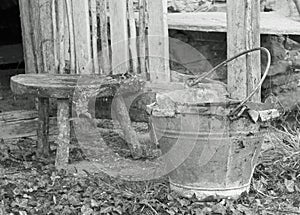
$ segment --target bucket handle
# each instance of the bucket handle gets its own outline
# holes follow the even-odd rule
[[[267,49],[263,47],[257,47],[259,48],[255,48],[248,50],[244,51],[224,61],[213,68],[209,71],[196,78],[193,80],[189,80],[187,83],[188,86],[191,87],[198,84],[199,83],[204,79],[210,75],[214,72],[219,68],[225,65],[243,55],[247,54],[251,52],[258,51],[264,51],[267,55],[268,60],[267,63],[266,69],[265,69],[263,77],[262,76],[261,80],[252,92],[232,111],[232,115],[235,112],[244,105],[247,101],[253,97],[253,96],[261,86],[266,78],[268,74],[270,68],[271,62],[271,55],[268,49]]]

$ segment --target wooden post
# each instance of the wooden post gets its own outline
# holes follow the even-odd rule
[[[149,71],[151,71],[150,76],[150,81],[155,82],[170,82],[169,53],[169,45],[167,15],[167,0],[148,0],[148,6],[147,10],[149,15],[148,36],[149,50]]]
[[[111,38],[112,60],[112,69],[114,74],[119,73],[124,73],[128,71],[129,55],[128,40],[128,36],[127,13],[127,5],[125,0],[119,1],[121,0],[109,0],[110,18],[110,34]]]
[[[50,152],[50,145],[48,141],[49,133],[49,98],[38,98],[38,120],[37,139],[37,155],[40,157],[48,157]]]
[[[259,25],[260,21],[260,3],[256,0],[245,0],[239,1],[231,0],[227,0],[227,54],[228,58],[234,56],[242,51],[261,46],[260,45],[260,29]],[[232,98],[239,99],[243,99],[252,92],[255,87],[259,82],[261,78],[261,73],[260,52],[255,52],[239,58],[228,65],[228,88]],[[252,97],[252,101],[259,102],[261,101],[261,95],[260,90]]]
[[[70,126],[69,115],[70,117],[69,108],[69,100],[67,99],[58,99],[57,102],[58,106],[57,119],[59,133],[57,142],[58,144],[56,155],[56,157],[55,166],[59,168],[62,167],[66,166],[68,163],[69,153],[70,133]]]

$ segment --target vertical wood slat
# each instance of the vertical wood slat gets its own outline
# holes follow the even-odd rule
[[[36,73],[34,52],[33,47],[33,38],[31,35],[33,29],[31,28],[30,17],[30,8],[29,1],[19,0],[19,7],[20,11],[21,23],[23,43],[23,49],[25,65],[25,72],[28,73]]]
[[[115,74],[120,73],[124,73],[128,71],[129,54],[128,45],[128,32],[126,8],[126,1],[114,0],[109,0],[110,18],[110,34],[111,38],[112,60],[112,72]]]
[[[58,51],[57,34],[57,30],[56,7],[56,0],[52,0],[51,5],[52,19],[53,33],[52,31],[53,37],[53,41],[54,63],[55,73],[58,73],[59,62],[58,61]]]
[[[72,14],[71,1],[72,0],[65,0],[66,9],[68,24],[69,41],[70,55],[70,72],[71,74],[75,74],[75,49],[74,32],[74,27]]]
[[[139,61],[140,71],[143,76],[147,79],[146,68],[146,4],[145,0],[139,0],[139,13],[138,36],[138,51]]]
[[[70,36],[69,25],[67,9],[66,5],[66,1],[62,0],[64,7],[64,41],[64,57],[65,61],[64,65],[65,69],[65,73],[70,73]]]
[[[34,66],[36,73],[41,73],[42,71],[42,60],[41,41],[41,30],[40,15],[39,2],[35,0],[29,0],[29,15],[30,19],[29,19],[31,27],[31,29],[30,33],[32,37],[32,45],[35,68]]]
[[[147,10],[149,15],[148,34],[148,39],[149,59],[150,81],[155,82],[170,82],[169,53],[168,31],[167,14],[167,1],[163,0],[164,1],[156,1],[148,0],[148,6]]]
[[[259,3],[255,0],[238,1],[228,0],[227,5],[227,51],[228,58],[234,56],[242,51],[260,46],[259,17]],[[260,62],[260,53],[252,53],[241,57],[228,64],[228,88],[232,98],[239,99],[244,99],[253,89],[260,80],[261,75]],[[260,91],[253,97],[252,101],[260,101]]]
[[[133,73],[137,74],[138,72],[137,46],[137,41],[136,22],[134,14],[133,1],[134,0],[128,0],[127,11],[128,11],[129,33],[130,31],[129,46],[130,56],[132,63],[132,65]]]
[[[52,0],[41,0],[39,1],[40,17],[40,26],[41,30],[40,39],[40,43],[43,63],[42,64],[42,71],[40,72],[47,73],[55,73],[56,71],[54,53],[54,43],[53,30],[52,19],[56,17],[52,17]]]
[[[65,71],[65,49],[64,42],[65,44],[65,29],[64,31],[65,23],[65,16],[64,5],[64,1],[60,0],[57,0],[57,18],[58,36],[58,45],[59,49],[58,53],[59,65],[59,74],[63,74]]]
[[[72,8],[74,27],[75,45],[76,67],[76,73],[81,74],[91,74],[91,37],[90,33],[89,10],[89,5],[88,0],[72,0]]]
[[[93,70],[95,74],[99,74],[99,67],[98,56],[97,39],[97,15],[96,0],[90,0],[90,7],[91,15],[91,19],[92,33],[91,31],[92,37],[92,48],[93,66]]]
[[[100,22],[99,20],[100,29],[101,49],[100,60],[101,58],[102,71],[101,73],[105,74],[109,74],[111,71],[111,67],[109,51],[108,34],[108,26],[107,21],[108,23],[107,16],[107,0],[100,0],[99,3],[99,9],[98,14],[99,12],[99,16]]]
[[[255,0],[247,0],[246,11],[246,35],[245,41],[246,39],[246,49],[248,50],[254,48],[260,47],[260,2]],[[261,80],[261,56],[260,52],[257,52],[246,55],[247,81],[247,95],[249,95],[255,88]],[[254,102],[261,102],[261,90],[260,88],[250,100]]]

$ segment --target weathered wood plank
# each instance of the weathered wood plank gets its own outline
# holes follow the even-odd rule
[[[110,34],[111,40],[112,62],[112,70],[113,74],[124,73],[128,71],[129,65],[129,55],[128,36],[127,13],[127,7],[126,1],[114,0],[109,0],[110,18]]]
[[[31,32],[30,20],[29,15],[29,2],[27,1],[19,0],[19,4],[21,23],[22,35],[23,41],[23,52],[25,64],[25,69],[27,73],[33,72],[34,73],[33,69],[28,69],[30,68],[34,68],[35,64],[34,63],[33,53],[32,46],[32,38],[30,34]]]
[[[101,74],[110,74],[111,70],[111,65],[109,52],[108,33],[108,29],[107,10],[107,1],[99,1],[99,9],[98,14],[99,12],[99,17],[100,21],[99,22],[100,28],[101,48],[101,52],[102,70]]]
[[[36,137],[37,135],[38,123],[38,118],[37,120],[38,115],[37,111],[14,111],[10,112],[0,113],[0,138],[5,139],[3,140],[29,137]],[[57,131],[56,118],[51,117],[49,121],[49,136],[56,135]]]
[[[194,31],[215,32],[227,32],[227,28],[226,13],[222,12],[203,12],[199,13],[176,13],[168,14],[168,19],[169,29],[188,30]],[[260,27],[261,34],[281,34],[300,35],[300,22],[291,19],[283,16],[275,12],[261,12],[260,15],[261,16]]]
[[[149,65],[150,77],[150,81],[155,82],[170,82],[169,54],[168,30],[167,15],[167,1],[148,1],[148,13],[149,17],[148,32]]]
[[[136,92],[142,88],[145,82],[144,80],[139,77],[134,77],[126,79],[122,79],[122,75],[107,76],[91,75],[57,75],[35,74],[29,75],[21,74],[11,78],[11,88],[13,92],[20,95],[25,94],[35,95],[35,96],[51,98],[72,98],[75,90],[87,91],[91,89],[95,90],[99,93],[98,96],[109,96],[114,95],[114,92],[118,91],[123,93],[126,91],[132,92]]]
[[[79,74],[91,74],[91,39],[90,32],[89,11],[89,7],[88,0],[72,0],[73,24],[74,22],[74,33],[75,39],[73,40],[77,43],[75,45],[76,65],[76,73]]]
[[[90,0],[90,5],[91,21],[92,33],[91,31],[92,41],[92,48],[93,66],[93,71],[95,74],[99,74],[100,73],[99,70],[98,53],[97,42],[97,15],[96,0]]]
[[[128,0],[127,3],[128,4],[127,7],[128,16],[129,28],[130,35],[129,42],[129,46],[130,56],[132,64],[132,69],[134,74],[137,74],[138,72],[138,68],[137,49],[137,36],[136,25],[136,21],[134,15],[134,9],[133,0]]]
[[[245,36],[246,36],[245,40],[246,44],[245,45],[245,49],[248,50],[254,48],[260,47],[260,5],[259,1],[255,0],[247,0],[246,7],[246,29]],[[247,95],[250,95],[255,88],[256,88],[259,83],[261,79],[261,55],[259,51],[246,55],[247,87]],[[250,101],[257,102],[261,102],[261,88],[251,97]]]
[[[58,50],[57,33],[57,18],[56,4],[56,0],[52,0],[51,5],[52,20],[53,32],[52,31],[53,35],[53,52],[54,64],[55,72],[53,73],[58,73],[59,69],[58,71],[59,64],[58,57]]]
[[[240,1],[228,0],[227,5],[227,54],[228,58],[232,57],[243,51],[260,46],[259,17],[259,9],[260,11],[259,3],[255,0]],[[246,56],[242,56],[231,63],[228,64],[228,89],[232,98],[239,99],[243,99],[251,93],[260,80],[261,75],[260,62],[260,53],[251,53]],[[261,102],[260,91],[252,97],[252,101]]]
[[[149,75],[146,74],[147,70],[146,72],[146,4],[145,0],[139,0],[139,9],[138,28],[138,52],[140,73],[146,78],[144,79],[148,78]]]
[[[28,1],[19,0],[19,4],[21,20],[21,24],[23,41],[23,49],[25,64],[25,69],[26,73],[37,73],[37,70],[35,60],[35,53],[33,47],[34,47],[33,28],[32,30],[30,7],[30,2]]]
[[[59,69],[59,74],[64,74],[65,72],[65,14],[64,5],[64,1],[60,0],[58,0],[57,3],[57,20],[58,32],[57,30],[58,35],[58,39],[57,41],[59,49],[58,53]]]
[[[40,0],[39,3],[40,12],[41,32],[41,47],[43,63],[43,73],[56,73],[55,61],[54,54],[54,44],[53,29],[53,25],[52,21],[55,17],[52,16],[52,0]]]
[[[29,5],[30,15],[29,13],[31,28],[31,35],[33,39],[31,40],[33,41],[32,46],[36,72],[38,73],[42,73],[43,72],[42,57],[42,52],[41,45],[42,41],[41,32],[41,25],[40,14],[39,1],[35,0],[29,0]]]
[[[70,72],[71,74],[75,74],[75,49],[74,32],[73,34],[74,30],[73,18],[72,15],[71,0],[65,0],[66,8],[67,17],[68,23],[69,41],[69,43],[70,51],[69,49],[70,55]]]

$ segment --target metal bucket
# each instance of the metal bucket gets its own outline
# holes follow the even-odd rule
[[[173,171],[169,175],[171,189],[177,191],[184,196],[190,197],[194,194],[201,199],[210,196],[218,196],[236,198],[242,193],[249,190],[251,178],[255,167],[262,143],[263,137],[259,130],[259,126],[246,118],[242,118],[232,121],[225,116],[215,115],[211,113],[208,114],[209,110],[215,110],[214,106],[206,107],[207,111],[203,114],[196,115],[195,109],[190,112],[181,113],[177,114],[173,117],[160,117],[152,116],[151,119],[154,132],[161,148],[163,154],[167,153],[177,144],[183,144],[187,147],[193,147],[188,157]],[[171,169],[180,155],[182,153],[179,151],[168,156],[167,163],[167,168]]]
[[[243,106],[259,89],[266,77],[268,73],[271,61],[270,52],[264,48],[255,48],[241,53],[223,62],[205,74],[187,83],[190,88],[183,92],[173,92],[157,97],[157,103],[153,106],[151,114],[152,125],[156,140],[159,144],[163,154],[167,154],[169,151],[179,149],[177,152],[168,154],[166,161],[167,169],[176,169],[169,173],[170,183],[171,189],[177,191],[184,196],[190,197],[195,193],[197,197],[202,199],[209,196],[216,196],[236,198],[240,196],[242,192],[248,192],[250,187],[250,183],[263,140],[263,135],[259,131],[259,124],[254,122],[247,116],[229,117],[240,111]],[[230,100],[222,91],[222,87],[206,84],[199,84],[203,80],[217,69],[240,56],[259,50],[266,52],[268,56],[268,63],[264,74],[260,82],[252,92],[243,101],[239,102]],[[191,153],[183,153],[182,149],[189,149]],[[184,147],[176,147],[176,144],[184,144]],[[186,99],[186,95],[191,97]],[[173,97],[168,100],[168,96]],[[182,159],[182,155],[187,156]],[[183,161],[179,164],[178,160]],[[191,88],[197,85],[197,88]]]

